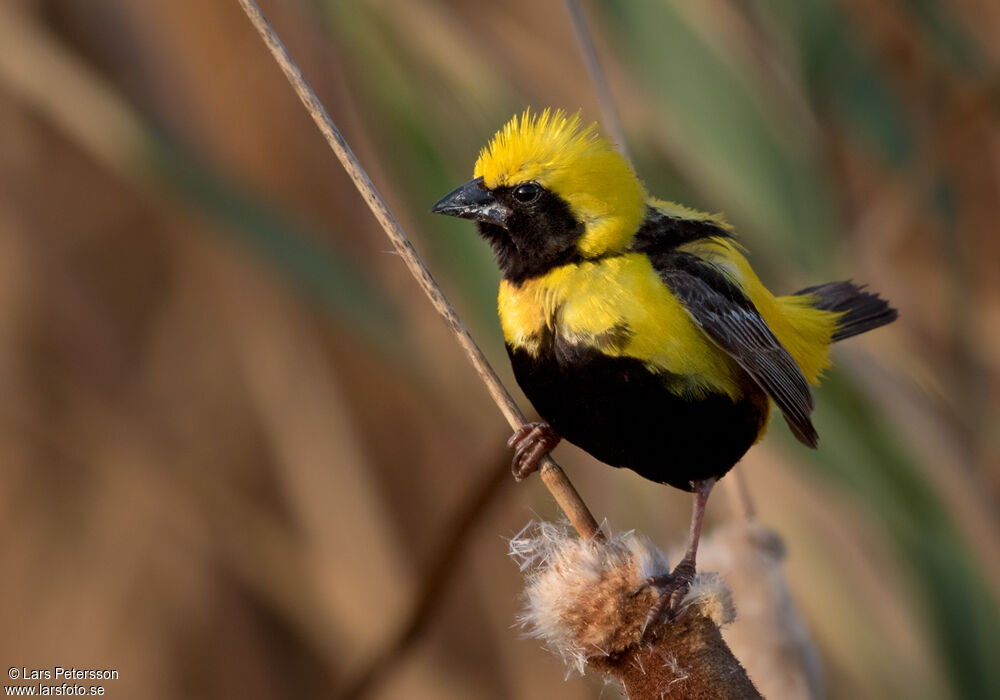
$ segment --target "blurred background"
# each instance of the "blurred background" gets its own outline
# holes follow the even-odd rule
[[[504,542],[533,518],[558,516],[538,478],[516,486],[508,474],[507,425],[305,113],[235,0],[1,0],[0,13],[0,662],[6,666],[117,668],[121,679],[104,683],[111,697],[613,698],[600,679],[574,677],[515,627],[521,581]],[[640,174],[653,194],[729,215],[763,279],[778,293],[842,277],[867,282],[900,308],[900,322],[836,348],[838,367],[816,393],[820,451],[798,446],[780,421],[742,464],[761,519],[783,535],[791,592],[818,649],[832,698],[986,698],[1000,695],[1000,440],[997,421],[1000,380],[1000,6],[993,0],[703,0],[584,2]],[[514,388],[495,316],[497,270],[470,223],[429,215],[431,203],[469,177],[479,148],[516,111],[553,105],[601,118],[563,2],[267,0],[261,6],[508,386]],[[569,445],[555,452],[592,509],[615,529],[639,529],[667,548],[684,540],[690,497],[599,464]],[[736,517],[721,490],[709,505],[707,531]]]

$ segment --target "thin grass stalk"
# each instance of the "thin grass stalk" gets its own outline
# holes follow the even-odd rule
[[[572,19],[575,35],[598,101],[605,130],[620,153],[630,160],[627,148],[623,126],[603,67],[598,57],[589,27],[579,0],[567,0],[567,7]]]
[[[527,422],[525,416],[501,382],[451,304],[447,299],[353,152],[254,0],[239,0],[241,6],[265,43],[336,156],[349,175],[395,248],[457,340],[511,427],[516,430]],[[599,525],[564,472],[552,459],[547,457],[541,462],[540,477],[580,537],[604,539]]]

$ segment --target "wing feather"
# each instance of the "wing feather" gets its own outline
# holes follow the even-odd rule
[[[668,255],[649,256],[662,280],[680,301],[696,323],[716,345],[736,361],[775,402],[795,436],[807,446],[817,447],[818,436],[810,417],[814,404],[809,387],[799,367],[768,326],[751,301],[739,288],[712,265],[686,253],[674,252]]]

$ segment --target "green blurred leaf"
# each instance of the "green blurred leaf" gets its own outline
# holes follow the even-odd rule
[[[337,248],[330,238],[261,203],[259,199],[235,187],[174,142],[161,138],[148,144],[148,157],[155,170],[177,192],[223,224],[223,228],[239,242],[252,248],[270,264],[350,322],[354,328],[365,334],[385,349],[397,348],[405,326],[394,305],[379,288],[358,272],[359,267],[346,252]]]
[[[956,66],[965,71],[982,76],[989,71],[989,60],[981,48],[972,40],[959,20],[949,11],[948,6],[937,0],[902,0],[916,16],[933,42],[936,49]]]
[[[846,127],[847,132],[862,139],[864,144],[887,162],[897,167],[904,167],[913,156],[914,139],[903,108],[895,97],[892,82],[872,55],[867,43],[862,42],[842,9],[823,0],[803,0],[799,2],[780,0],[779,9],[773,13],[774,18],[785,26],[787,35],[800,39],[796,44],[811,99],[821,111],[831,111]]]
[[[324,3],[333,30],[363,65],[365,97],[375,107],[369,111],[379,117],[368,125],[377,136],[378,147],[392,166],[394,176],[408,200],[410,210],[418,214],[428,233],[418,242],[436,274],[445,276],[459,287],[461,298],[455,302],[475,315],[472,321],[478,330],[496,328],[496,297],[499,274],[488,247],[477,235],[469,223],[427,214],[433,203],[470,177],[474,160],[482,143],[467,140],[468,162],[460,174],[445,160],[440,139],[442,133],[438,116],[424,98],[435,87],[425,74],[411,71],[405,46],[394,40],[390,29],[372,8],[347,10],[340,3]],[[496,76],[480,76],[480,82],[500,84]]]
[[[631,3],[604,3],[605,10],[625,40],[618,42],[662,110],[670,119],[669,129],[676,132],[675,141],[683,144],[684,157],[694,161],[694,171],[705,173],[706,185],[712,189],[714,206],[708,208],[727,211],[733,220],[744,222],[755,234],[772,239],[771,247],[815,270],[825,267],[838,223],[818,153],[800,149],[797,144],[809,142],[779,109],[764,113],[749,88],[689,26],[671,4],[646,0]],[[780,134],[794,134],[790,143],[782,140]]]
[[[986,698],[1000,686],[1000,667],[993,658],[1000,647],[1000,611],[983,572],[958,531],[946,506],[926,479],[917,462],[895,438],[890,427],[843,375],[835,372],[826,378],[818,396],[817,425],[824,439],[813,461],[828,476],[848,486],[880,516],[912,570],[912,581],[922,598],[939,654],[948,667],[957,698]]]

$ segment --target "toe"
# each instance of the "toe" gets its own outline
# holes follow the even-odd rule
[[[558,444],[560,438],[547,423],[536,422],[525,424],[518,428],[508,440],[507,445],[515,450],[512,462],[512,471],[517,481],[522,480],[538,469],[540,461]]]

